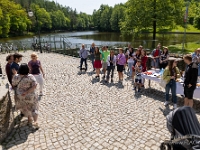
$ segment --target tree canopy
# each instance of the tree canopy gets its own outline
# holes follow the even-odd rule
[[[49,32],[59,30],[68,31],[75,30],[91,30],[95,29],[101,31],[106,31],[121,32],[126,35],[127,34],[132,34],[134,35],[145,31],[155,33],[161,31],[169,31],[176,27],[177,25],[182,26],[184,25],[184,17],[186,5],[189,5],[189,10],[188,23],[199,29],[200,29],[200,0],[180,0],[129,0],[124,4],[117,4],[113,7],[106,5],[102,4],[98,10],[94,10],[92,15],[89,15],[83,12],[78,13],[76,9],[73,9],[68,6],[64,6],[59,4],[54,1],[46,0],[0,0],[0,37],[7,37],[10,35],[22,35],[30,31],[35,33],[39,30],[43,32]],[[32,10],[34,14],[33,18],[28,16],[28,11]]]
[[[43,31],[41,32],[46,32],[58,30],[88,30],[92,28],[93,26],[92,16],[85,13],[77,13],[76,9],[74,10],[68,6],[63,6],[53,1],[43,0],[1,0],[0,3],[0,37],[7,37],[10,35],[22,35],[28,31],[31,31],[36,32],[39,30]],[[29,10],[33,11],[34,16],[29,18],[28,14]]]

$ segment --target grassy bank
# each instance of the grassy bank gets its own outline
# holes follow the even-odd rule
[[[192,42],[190,43],[186,43],[184,47],[184,50],[182,50],[182,44],[170,45],[168,46],[171,53],[176,53],[183,54],[181,53],[185,54],[194,52],[194,50],[197,50],[195,49],[200,48],[200,43],[196,43]]]
[[[187,25],[186,32],[196,32],[200,33],[200,30],[199,30],[193,26],[191,25]],[[172,30],[172,32],[184,32],[185,31],[184,27],[178,26],[177,27],[177,28]]]

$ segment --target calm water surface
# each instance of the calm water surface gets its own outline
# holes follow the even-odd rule
[[[68,41],[72,43],[73,46],[81,45],[81,43],[83,43],[89,46],[93,42],[97,45],[119,46],[123,46],[126,45],[131,42],[134,47],[138,47],[138,45],[142,45],[147,48],[151,48],[152,46],[152,34],[144,34],[139,38],[134,39],[130,36],[123,37],[118,33],[99,32],[95,31],[87,31],[83,32],[68,32],[64,33],[46,34],[42,34],[41,37],[41,41],[43,42],[48,41],[46,42],[52,43],[57,40],[57,44],[62,43],[62,39],[61,36],[67,37]],[[156,43],[160,43],[163,45],[169,46],[167,45],[181,44],[183,40],[183,34],[157,34],[157,36]],[[22,36],[24,37],[20,37],[8,38],[0,39],[0,43],[17,43],[22,42],[20,43],[25,43],[30,46],[32,42],[38,38],[33,38],[33,36]],[[193,42],[200,43],[200,34],[187,34],[186,37],[186,42]]]

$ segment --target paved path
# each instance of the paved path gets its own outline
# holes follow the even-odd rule
[[[26,125],[28,121],[24,117],[20,125],[21,126],[16,126],[11,135],[5,141],[2,149],[19,150],[34,150],[46,149],[53,150],[80,150],[101,150],[105,149],[114,150],[138,150],[154,150],[159,149],[159,145],[163,140],[168,139],[170,135],[166,128],[166,123],[165,116],[169,111],[163,106],[164,98],[164,94],[155,90],[147,90],[138,96],[132,89],[132,83],[128,80],[124,80],[123,85],[117,84],[117,77],[115,73],[115,83],[106,85],[102,82],[98,82],[94,79],[95,75],[91,73],[88,73],[80,75],[78,73],[79,59],[61,55],[59,54],[39,54],[39,58],[41,61],[46,74],[45,89],[46,96],[41,97],[39,102],[40,106],[40,110],[39,121],[40,129],[36,131]],[[24,54],[23,62],[28,62],[31,52],[31,51]],[[5,54],[0,55],[0,60],[5,60]],[[88,71],[92,70],[91,65]],[[179,105],[183,105],[181,101]],[[157,86],[156,89],[161,88]],[[1,65],[4,66],[5,62]]]

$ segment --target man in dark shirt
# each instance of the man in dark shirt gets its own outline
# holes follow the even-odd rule
[[[7,63],[5,68],[8,80],[11,85],[12,85],[12,77],[11,71],[10,67],[11,69],[11,65],[13,62],[13,55],[8,55],[6,58]]]
[[[184,89],[185,100],[184,101],[184,105],[187,106],[193,107],[193,98],[194,90],[196,89],[196,85],[198,76],[198,68],[197,64],[192,62],[192,57],[191,55],[188,55],[184,56],[184,61],[187,65],[186,71],[185,72]]]
[[[16,74],[17,74],[19,68],[19,64],[17,63],[21,62],[23,56],[21,54],[15,53],[13,56],[13,60],[14,58],[13,64],[12,62],[10,69],[11,67],[11,73],[12,77]]]
[[[90,55],[93,67],[93,71],[95,71],[94,64],[94,58],[95,48],[95,44],[93,42],[92,45],[90,49]]]

